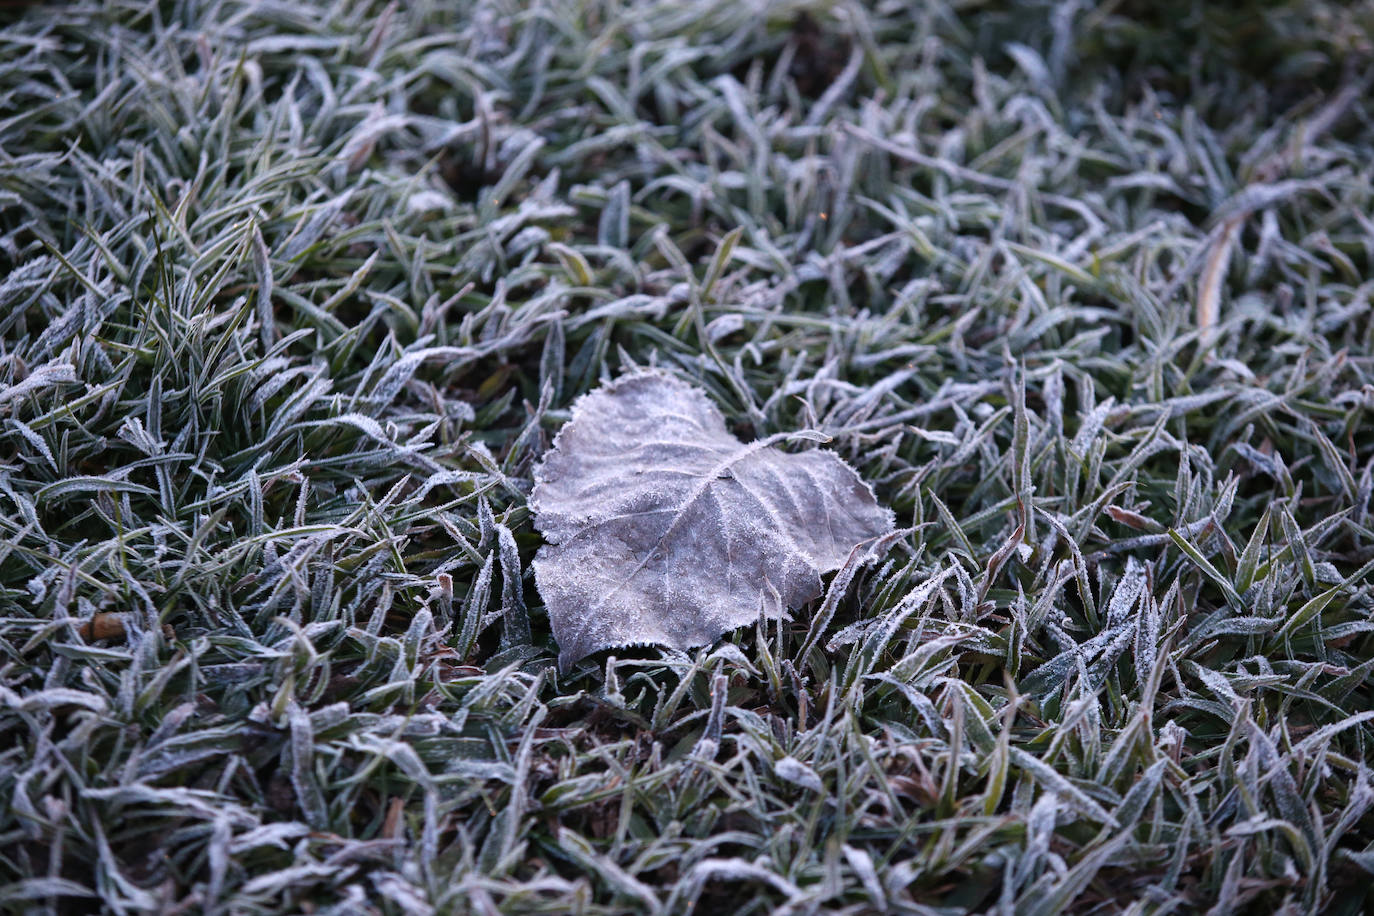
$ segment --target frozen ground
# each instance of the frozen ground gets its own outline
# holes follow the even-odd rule
[[[6,9],[0,34],[0,908],[33,913],[864,913],[1359,912],[1374,869],[1372,491],[1374,484],[1374,110],[1369,101],[1374,4],[1363,2],[714,2],[76,2]],[[819,428],[913,533],[789,622],[744,628],[700,652],[602,651],[563,675],[530,565],[539,544],[526,505],[534,467],[581,392],[649,363],[707,390],[741,439]]]

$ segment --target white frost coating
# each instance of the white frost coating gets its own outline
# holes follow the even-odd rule
[[[871,489],[838,455],[823,449],[788,454],[759,441],[746,446],[727,431],[722,416],[702,391],[654,370],[629,375],[580,399],[534,476],[536,483],[530,502],[536,525],[547,542],[534,561],[537,588],[547,605],[563,668],[599,649],[636,644],[657,644],[681,649],[708,644],[727,630],[755,622],[761,610],[771,618],[818,597],[821,574],[841,567],[855,548],[893,531],[893,513],[877,504]]]

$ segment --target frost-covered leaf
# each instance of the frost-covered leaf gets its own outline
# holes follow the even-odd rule
[[[838,455],[822,449],[787,454],[764,440],[744,445],[726,430],[723,417],[702,391],[652,370],[631,375],[582,398],[537,472],[531,501],[537,526],[547,541],[534,562],[537,584],[548,610],[564,667],[599,649],[634,644],[658,644],[680,649],[710,643],[725,631],[806,603],[821,594],[820,574],[840,567],[858,549],[893,530],[892,513],[877,504],[870,488]]]

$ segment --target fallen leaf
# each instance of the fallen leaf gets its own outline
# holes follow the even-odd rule
[[[126,635],[126,628],[121,615],[113,613],[100,612],[78,626],[77,631],[79,636],[88,641],[94,641],[106,639],[123,639]]]
[[[852,554],[894,530],[892,512],[878,505],[869,486],[835,453],[817,448],[790,454],[772,446],[787,434],[745,445],[727,431],[723,417],[703,392],[655,370],[632,374],[581,398],[536,473],[530,504],[545,542],[534,562],[537,588],[546,603],[563,668],[599,649],[652,643],[679,649],[708,644],[728,630],[804,605],[821,594],[821,574],[841,567]]]
[[[401,837],[403,828],[404,799],[400,797],[393,797],[389,803],[382,830],[381,835],[388,839],[396,839]]]
[[[99,612],[77,626],[77,634],[88,642],[110,639],[117,640],[124,639],[130,635],[122,614],[107,612]],[[169,625],[164,624],[161,628],[164,637],[169,640],[175,637],[174,629]]]
[[[1236,231],[1241,222],[1241,217],[1236,217],[1222,225],[1212,236],[1199,283],[1196,320],[1199,328],[1205,329],[1216,325],[1219,319],[1220,301],[1223,283],[1230,264]]]

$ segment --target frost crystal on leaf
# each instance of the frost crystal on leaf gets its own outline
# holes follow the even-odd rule
[[[839,457],[826,449],[787,454],[764,440],[745,445],[728,432],[721,414],[701,391],[656,371],[633,374],[582,397],[536,473],[530,504],[545,542],[534,562],[537,587],[547,606],[563,668],[599,649],[640,643],[686,648],[710,643],[727,630],[801,606],[821,594],[821,574],[841,567],[853,553],[893,530],[892,512],[878,505],[869,486]]]

